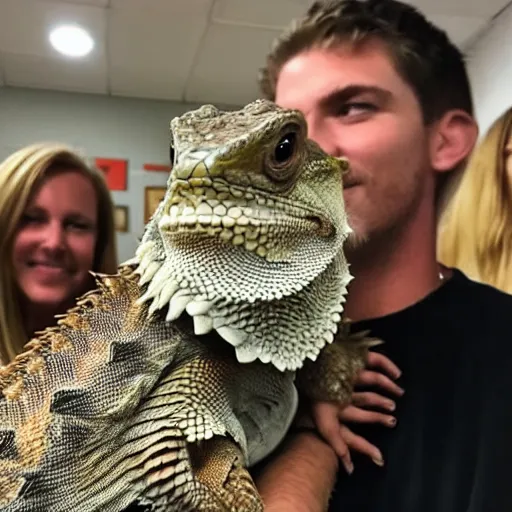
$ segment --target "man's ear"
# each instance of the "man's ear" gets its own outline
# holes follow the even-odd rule
[[[441,172],[451,171],[467,158],[472,151],[478,136],[478,127],[474,118],[467,113],[461,110],[450,110],[443,115],[441,119],[436,122],[432,125],[430,152],[431,165],[436,171]]]

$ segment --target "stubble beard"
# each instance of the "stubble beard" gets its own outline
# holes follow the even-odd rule
[[[368,243],[369,242],[369,238],[366,232],[360,225],[356,216],[351,213],[350,210],[347,210],[348,223],[352,230],[352,231],[347,237],[345,241],[345,251],[349,254],[353,253],[357,254],[358,250],[363,250]]]
[[[387,218],[385,222],[379,226],[368,226],[364,219],[360,219],[356,213],[347,209],[348,222],[353,231],[347,237],[344,247],[346,257],[351,266],[359,267],[368,265],[372,266],[388,253],[395,251],[400,245],[400,241],[408,227],[411,219],[419,207],[423,196],[423,191],[418,181],[411,185],[410,201],[403,201],[402,207]]]

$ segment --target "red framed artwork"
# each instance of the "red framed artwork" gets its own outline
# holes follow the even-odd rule
[[[148,171],[165,172],[170,172],[172,168],[168,165],[167,165],[147,163],[143,165],[144,170]]]
[[[127,188],[127,161],[122,159],[102,158],[95,158],[95,166],[104,173],[108,188],[113,191],[126,190]]]

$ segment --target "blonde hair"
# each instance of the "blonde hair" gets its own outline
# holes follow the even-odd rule
[[[508,293],[512,293],[512,203],[510,179],[506,171],[506,145],[511,134],[512,120],[512,106],[494,122],[472,153],[467,169],[463,173],[458,187],[449,201],[440,219],[438,231],[438,259],[445,265],[459,268],[471,278],[491,285]]]
[[[93,268],[91,270],[104,273],[115,273],[117,268],[117,250],[116,246],[112,199],[101,172],[88,164],[86,160],[70,147],[55,143],[40,143],[25,147],[12,154],[0,164],[0,250],[0,317],[0,365],[8,362],[21,352],[28,339],[28,334],[25,330],[20,309],[19,292],[15,284],[12,257],[13,244],[20,220],[33,191],[49,173],[61,170],[76,170],[88,178],[94,186],[98,199],[98,231]]]

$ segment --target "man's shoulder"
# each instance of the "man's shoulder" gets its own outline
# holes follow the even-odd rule
[[[498,289],[488,284],[472,280],[459,270],[453,269],[452,285],[446,297],[451,303],[450,310],[459,312],[459,317],[473,325],[479,325],[488,330],[496,332],[509,333],[512,337],[512,295]]]
[[[454,285],[451,291],[460,295],[464,302],[472,301],[486,308],[496,308],[500,311],[503,307],[507,312],[512,312],[512,295],[496,288],[491,285],[471,279],[459,269],[453,268],[453,277]]]
[[[458,269],[451,269],[453,274],[443,285],[422,300],[404,309],[382,317],[361,321],[354,324],[354,331],[370,330],[377,336],[391,339],[404,338],[404,343],[408,346],[411,332],[415,332],[426,338],[434,335],[439,339],[447,337],[465,339],[469,338],[480,340],[484,338],[507,339],[512,338],[512,296],[489,285],[471,279]]]

